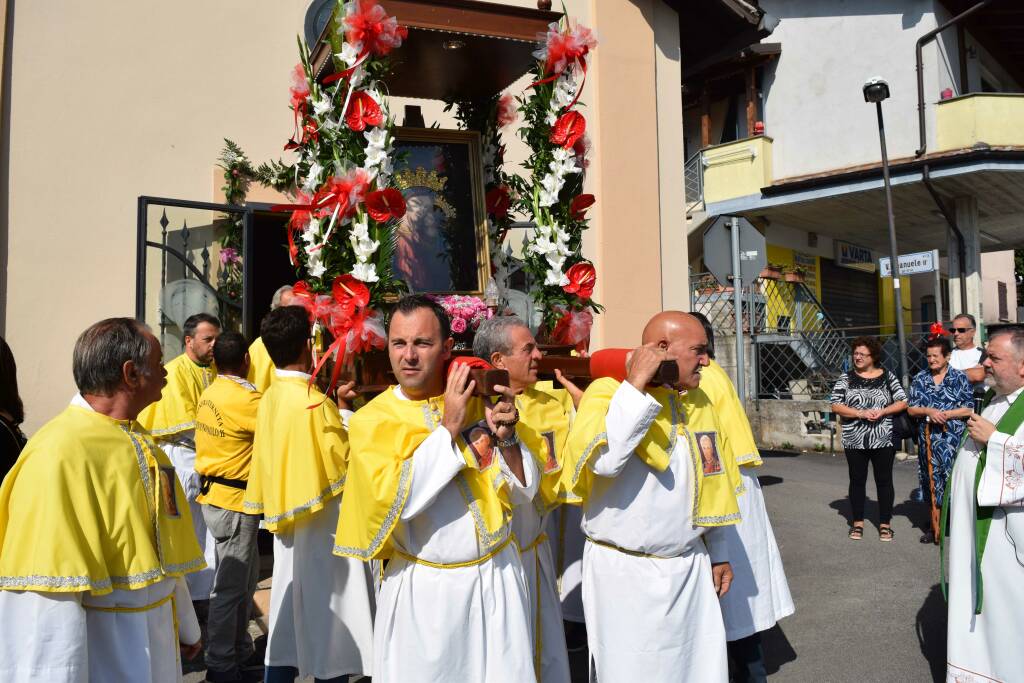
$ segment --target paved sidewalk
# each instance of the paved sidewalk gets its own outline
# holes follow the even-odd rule
[[[893,524],[895,539],[891,544],[877,541],[877,508],[873,481],[869,477],[864,540],[857,542],[847,539],[849,508],[847,498],[848,477],[843,455],[815,454],[766,458],[760,476],[773,526],[780,546],[797,611],[768,634],[765,642],[771,680],[800,682],[945,681],[945,605],[939,587],[938,547],[919,543],[920,525],[926,522],[924,506],[908,502],[909,491],[916,486],[916,459],[896,463],[894,474],[896,497]]]

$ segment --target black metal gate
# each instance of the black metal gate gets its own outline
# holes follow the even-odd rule
[[[241,206],[145,196],[138,197],[137,239],[136,318],[150,325],[161,341],[166,360],[180,353],[182,323],[188,315],[204,312],[218,315],[225,329],[239,330],[251,340],[254,327],[251,266],[253,258],[253,209]]]

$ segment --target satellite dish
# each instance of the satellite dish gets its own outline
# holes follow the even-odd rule
[[[337,0],[313,0],[307,9],[304,22],[304,33],[305,41],[311,50],[315,49],[316,43],[329,21],[332,13],[337,5]]]
[[[206,313],[217,316],[219,312],[219,303],[215,293],[206,285],[196,279],[180,279],[169,283],[163,288],[161,299],[161,312],[179,328],[183,329],[185,320],[192,315],[199,313]]]

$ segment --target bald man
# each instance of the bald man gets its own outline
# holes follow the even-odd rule
[[[710,404],[698,387],[702,368],[708,365],[707,340],[700,322],[688,314],[672,311],[656,315],[643,331],[643,345],[631,353],[624,383],[606,377],[593,382],[583,396],[569,439],[561,484],[567,500],[583,505],[582,528],[587,539],[583,563],[583,599],[589,645],[599,681],[728,681],[725,632],[718,598],[726,592],[733,578],[720,528],[739,521],[734,475],[724,460],[715,467],[704,467],[697,443],[704,442],[715,453],[722,443],[714,410],[683,410],[681,392],[694,407]],[[676,361],[680,378],[674,386],[650,386],[661,362]]]

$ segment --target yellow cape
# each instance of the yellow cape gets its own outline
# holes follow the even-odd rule
[[[646,464],[659,472],[668,468],[671,454],[680,436],[687,440],[695,478],[696,494],[694,498],[693,523],[700,526],[719,526],[737,523],[740,517],[736,495],[743,490],[734,460],[722,453],[720,430],[706,395],[698,389],[687,392],[686,404],[675,390],[661,388],[647,390],[661,405],[661,410],[634,453]],[[609,405],[621,383],[611,378],[602,378],[593,382],[585,392],[569,435],[558,495],[567,503],[581,504],[591,493],[595,476],[588,466],[589,461],[599,447],[607,444],[605,421]],[[717,447],[719,458],[718,471],[705,474],[698,444],[705,436]]]
[[[166,363],[167,383],[163,389],[160,400],[144,409],[138,416],[138,423],[153,436],[159,439],[166,439],[180,433],[194,429],[195,414],[199,396],[214,380],[217,374],[215,365],[202,366],[194,362],[184,353]]]
[[[354,456],[350,464],[350,484],[342,502],[333,553],[337,555],[365,560],[389,558],[392,553],[391,536],[406,502],[414,472],[412,454],[440,424],[444,408],[443,396],[422,401],[404,400],[395,395],[394,387],[390,387],[354,413],[350,421],[349,432]],[[477,535],[484,552],[489,552],[505,540],[506,527],[511,517],[511,506],[507,485],[493,451],[488,451],[492,459],[480,461],[461,436],[456,442],[468,466],[453,479],[471,512],[476,526]],[[472,425],[484,418],[483,402],[474,397],[467,406],[466,431],[472,436]]]
[[[700,388],[710,399],[718,420],[723,427],[722,438],[726,451],[730,452],[739,466],[756,467],[763,465],[748,419],[732,382],[727,373],[716,361],[712,360],[709,366],[703,369]]]
[[[294,522],[323,508],[324,503],[340,493],[344,487],[349,455],[349,442],[337,406],[315,387],[308,387],[308,380],[302,377],[277,377],[259,401],[252,458],[243,506],[248,514],[263,514],[265,527],[272,532],[290,529]]]
[[[537,511],[542,515],[560,504],[558,497],[558,486],[561,476],[564,449],[570,426],[570,418],[563,404],[549,393],[535,388],[528,388],[515,400],[520,419],[517,429],[517,435],[533,455],[541,474],[538,495],[533,499]]]
[[[265,393],[275,376],[275,366],[260,336],[249,346],[250,365],[247,377],[248,381],[254,385],[260,393]]]
[[[115,589],[137,589],[206,567],[193,529],[189,506],[169,459],[144,432],[134,431],[132,425],[72,404],[44,426],[29,442],[0,489],[0,589],[45,592],[91,592],[99,596]]]

